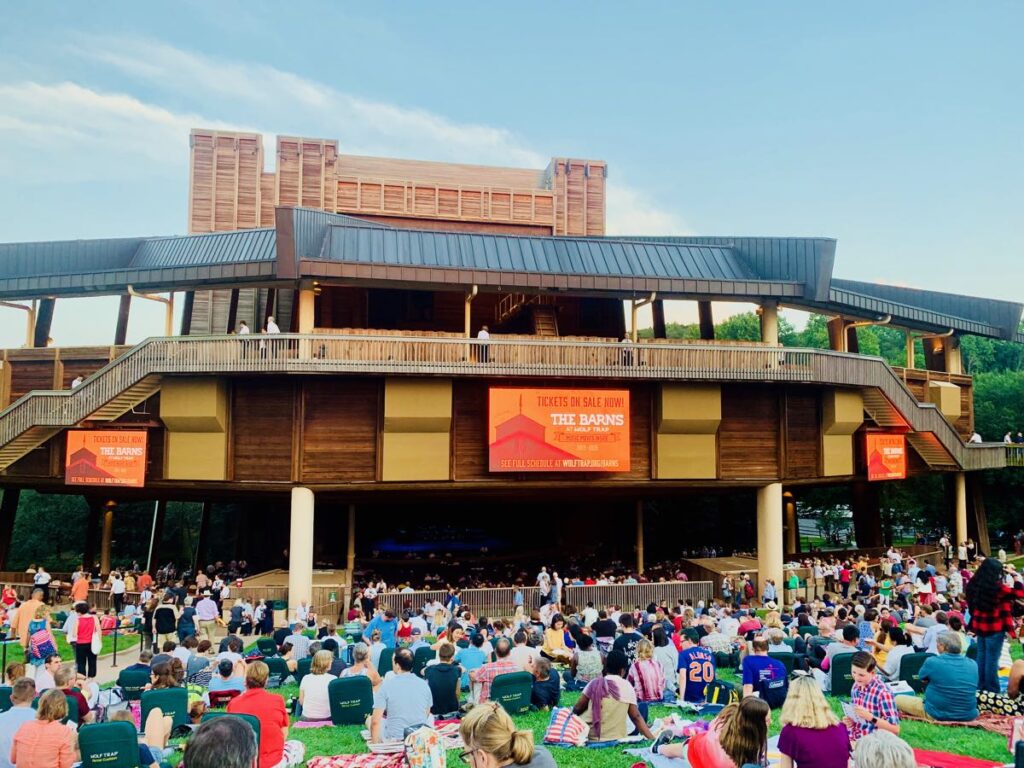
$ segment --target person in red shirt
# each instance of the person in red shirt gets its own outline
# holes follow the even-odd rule
[[[1006,634],[1014,629],[1012,607],[1015,600],[1024,599],[1024,584],[1014,572],[1007,578],[1003,565],[998,559],[990,557],[983,560],[974,575],[966,585],[965,592],[970,612],[970,629],[975,633],[977,640],[977,662],[979,673],[979,690],[998,693],[1000,689],[998,678],[998,668],[1002,647]]]
[[[136,587],[139,592],[143,591],[153,585],[153,579],[147,571],[145,571],[137,578]]]
[[[16,590],[9,584],[4,586],[0,600],[7,609],[14,605],[18,598]]]
[[[250,663],[246,671],[246,691],[232,700],[228,705],[227,712],[237,714],[248,714],[256,717],[260,723],[260,738],[258,768],[274,768],[280,765],[291,765],[301,762],[304,756],[302,743],[286,741],[288,733],[289,719],[282,697],[268,692],[265,688],[269,675],[269,667],[261,661]]]

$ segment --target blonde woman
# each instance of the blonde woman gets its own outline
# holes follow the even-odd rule
[[[647,720],[649,704],[661,704],[665,687],[665,678],[664,671],[660,663],[654,659],[654,647],[650,640],[645,638],[639,641],[636,651],[636,661],[631,665],[626,679],[633,687],[636,694],[638,708],[642,717]]]
[[[300,684],[299,699],[301,710],[301,719],[305,721],[320,721],[329,720],[331,716],[328,689],[329,683],[336,678],[329,673],[334,656],[330,651],[320,650],[312,657],[310,672],[304,676]]]
[[[45,692],[39,700],[36,718],[23,723],[14,735],[9,758],[12,764],[25,768],[70,768],[77,761],[75,733],[60,721],[68,714],[67,700],[63,691],[55,688]]]
[[[802,676],[793,680],[781,712],[782,729],[779,739],[779,750],[782,754],[780,768],[792,768],[795,764],[802,768],[846,768],[849,761],[850,736],[846,726],[840,722],[831,709],[815,679],[810,676]]]
[[[514,721],[497,702],[486,702],[472,708],[460,723],[460,735],[466,747],[459,757],[473,768],[503,768],[507,766],[524,766],[528,768],[556,768],[556,764],[551,754],[543,746],[535,746],[533,734],[530,730],[517,730]]]

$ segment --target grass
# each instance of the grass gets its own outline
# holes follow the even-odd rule
[[[66,640],[65,636],[61,632],[53,631],[58,653],[63,660],[73,661],[75,657],[74,650]],[[18,662],[25,663],[25,654],[20,644],[15,641],[11,641],[4,644],[6,649],[6,663]],[[136,634],[123,634],[119,632],[118,637],[118,652],[136,650],[140,642],[140,636]],[[113,635],[104,635],[102,639],[102,648],[100,656],[113,652]]]

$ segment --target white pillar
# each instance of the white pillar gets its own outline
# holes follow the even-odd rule
[[[783,501],[781,483],[772,483],[757,489],[757,547],[759,584],[757,586],[757,595],[762,594],[766,579],[774,579],[776,588],[777,600],[781,608],[784,600]]]
[[[313,332],[315,320],[315,291],[311,288],[302,288],[299,292],[298,325],[297,333],[308,334]]]
[[[294,487],[291,494],[291,517],[289,547],[288,580],[288,604],[290,609],[297,607],[303,599],[312,603],[313,540],[314,526],[314,494],[310,489],[303,487]],[[289,622],[292,615],[289,611]]]
[[[761,332],[762,342],[777,345],[779,341],[778,308],[778,302],[774,300],[765,300],[761,305]]]
[[[954,544],[957,546],[968,539],[967,522],[966,483],[966,474],[963,472],[957,472],[954,477],[955,483],[955,534],[956,538]]]

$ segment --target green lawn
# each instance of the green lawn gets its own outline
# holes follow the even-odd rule
[[[67,642],[63,633],[54,631],[53,634],[56,641],[58,653],[63,660],[74,661],[74,650]],[[119,633],[118,638],[118,653],[129,649],[133,652],[137,652],[141,637],[137,634],[124,635]],[[25,657],[23,650],[17,642],[6,643],[6,662],[9,664],[13,662],[25,662]],[[103,640],[101,656],[111,653],[113,649],[113,635],[105,635]]]

